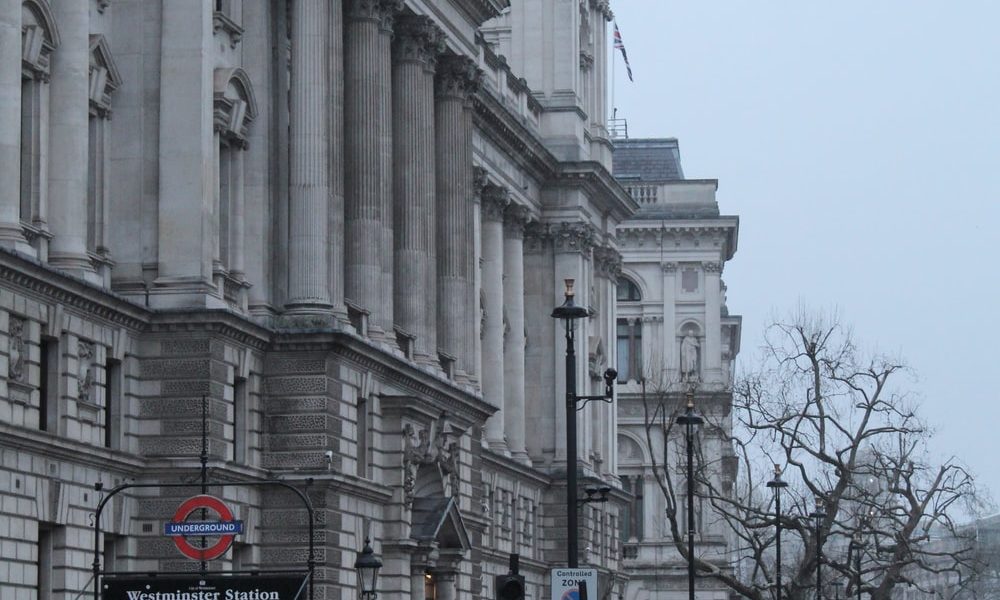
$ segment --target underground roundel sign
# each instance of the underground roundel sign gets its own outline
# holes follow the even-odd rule
[[[164,535],[174,537],[174,543],[182,554],[193,560],[206,561],[218,558],[228,550],[236,535],[243,533],[243,521],[233,519],[233,514],[221,499],[209,495],[199,495],[188,499],[181,504],[173,515],[172,520],[164,525]],[[196,521],[188,519],[194,512],[204,510],[218,516],[218,520],[210,521],[206,520]],[[204,547],[193,545],[188,539],[189,537],[215,539],[214,543],[209,541]]]

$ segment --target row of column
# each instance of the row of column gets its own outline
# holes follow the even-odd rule
[[[489,368],[482,368],[482,388],[484,400],[501,409],[486,422],[486,439],[493,450],[510,455],[517,460],[528,461],[525,443],[525,363],[523,234],[527,218],[525,208],[510,203],[508,191],[500,186],[488,185],[481,192],[481,219],[482,283],[485,313],[482,336],[482,353],[484,362],[489,362]]]
[[[443,35],[428,17],[401,14],[400,0],[298,0],[292,4],[292,52],[290,94],[289,269],[287,308],[291,313],[347,313],[347,304],[368,312],[368,335],[392,343],[399,332],[414,340],[414,358],[436,364],[439,351],[457,360],[459,372],[474,373],[470,299],[473,287],[472,119],[470,101],[480,74],[471,58],[444,55]]]
[[[89,5],[72,0],[52,0],[52,18],[58,23],[60,46],[51,56],[48,118],[49,152],[47,189],[49,229],[52,237],[49,248],[49,263],[81,274],[94,271],[87,251],[87,207],[89,120]],[[21,60],[11,59],[22,55],[22,10],[20,0],[1,0],[0,5],[0,76],[0,177],[5,191],[0,197],[0,244],[18,248],[25,240],[20,223],[31,219],[31,215],[22,215],[20,206],[22,101]]]

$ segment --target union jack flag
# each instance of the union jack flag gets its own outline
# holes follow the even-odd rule
[[[627,74],[630,81],[634,81],[632,72],[620,31],[615,20],[614,25],[614,30],[613,34],[614,38],[614,49],[620,50],[627,70]]]

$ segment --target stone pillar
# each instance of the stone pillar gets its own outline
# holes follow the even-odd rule
[[[433,570],[436,590],[436,600],[456,600],[457,596],[457,570],[452,568],[446,569],[441,568]]]
[[[702,266],[704,271],[705,287],[705,339],[702,358],[703,377],[707,383],[721,383],[721,297],[720,280],[722,264],[715,262],[705,262]]]
[[[415,336],[415,358],[426,363],[436,361],[436,287],[432,275],[435,240],[435,197],[434,154],[431,147],[434,137],[434,72],[437,55],[443,50],[443,35],[428,16],[406,16],[396,20],[393,50],[392,80],[393,150],[393,184],[394,262],[393,303],[395,324]]]
[[[293,312],[325,312],[331,308],[329,277],[328,247],[330,198],[329,164],[330,110],[329,28],[331,4],[326,0],[294,0],[291,12],[291,57],[289,163],[289,248],[288,269],[289,287],[286,307]]]
[[[51,3],[54,18],[59,24],[61,43],[59,51],[52,53],[49,114],[50,162],[48,185],[49,203],[48,220],[53,237],[49,247],[49,262],[54,266],[80,273],[93,273],[93,267],[87,253],[87,200],[89,131],[89,5],[77,0],[57,0]]]
[[[485,431],[487,440],[491,449],[506,454],[510,453],[504,440],[505,418],[504,314],[505,308],[504,281],[504,242],[503,219],[504,210],[509,203],[509,196],[506,189],[493,185],[486,185],[481,194],[482,248],[482,286],[485,305],[485,317],[482,337],[483,365],[481,377],[482,391],[484,400],[499,410],[487,420]]]
[[[678,378],[679,366],[677,347],[678,342],[676,328],[676,282],[677,264],[672,262],[661,263],[662,276],[663,324],[661,340],[663,357],[663,364],[661,373],[664,387]]]
[[[513,458],[530,465],[525,442],[525,334],[524,305],[524,266],[523,239],[527,213],[521,206],[509,205],[504,216],[504,233],[503,264],[504,270],[503,303],[507,311],[508,326],[504,347],[503,361],[504,377],[504,426],[508,447]]]
[[[345,240],[344,229],[345,225],[344,178],[345,173],[344,144],[344,13],[342,0],[331,0],[330,5],[329,30],[329,47],[330,96],[329,101],[330,125],[329,162],[331,203],[329,210],[328,241],[329,280],[331,299],[335,315],[343,322],[347,322],[348,316],[344,301],[345,283],[344,261],[345,257]]]
[[[6,57],[0,63],[0,178],[5,190],[0,196],[0,246],[11,247],[25,241],[20,224],[20,207],[19,203],[21,115],[21,55],[22,51],[21,12],[21,0],[0,0],[0,56]]]
[[[469,303],[474,285],[473,263],[470,257],[474,255],[473,240],[474,215],[472,201],[472,121],[470,99],[478,84],[480,73],[473,61],[465,57],[449,56],[439,62],[436,83],[435,117],[437,208],[437,232],[438,340],[441,350],[457,359],[457,365],[464,374],[475,373],[475,363],[472,319],[478,316],[478,301],[474,306]]]
[[[392,139],[391,44],[393,15],[402,7],[398,0],[347,0],[345,15],[344,68],[345,80],[345,122],[351,125],[345,129],[345,177],[346,297],[370,312],[369,332],[376,338],[392,334],[393,313],[392,271],[393,267],[392,212]]]

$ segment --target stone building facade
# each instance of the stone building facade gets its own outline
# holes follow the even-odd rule
[[[614,175],[640,205],[637,213],[619,225],[617,234],[624,264],[617,292],[615,351],[619,374],[618,439],[619,474],[624,490],[632,495],[622,515],[623,567],[629,576],[625,600],[670,599],[680,597],[688,588],[686,564],[677,552],[664,514],[667,504],[653,470],[666,467],[672,471],[679,511],[686,510],[684,437],[680,427],[672,427],[668,439],[663,426],[684,410],[686,392],[693,390],[694,404],[706,420],[696,437],[703,463],[723,490],[734,483],[736,465],[732,448],[725,441],[732,431],[730,386],[740,344],[741,318],[728,312],[721,273],[737,249],[738,217],[722,215],[715,197],[717,181],[684,178],[677,139],[628,139],[615,141]],[[708,504],[695,496],[696,554],[730,568],[730,542],[726,524],[714,520]],[[704,599],[725,600],[729,591],[711,580],[698,580],[697,597]],[[681,512],[680,527],[686,529],[685,512]]]
[[[305,488],[317,512],[316,598],[354,598],[358,587],[352,564],[367,535],[385,564],[378,585],[383,598],[492,598],[492,580],[518,552],[530,599],[546,597],[549,567],[565,564],[565,438],[562,330],[548,314],[562,301],[564,278],[577,280],[577,302],[593,310],[578,344],[580,393],[597,393],[615,334],[617,279],[622,264],[615,231],[639,206],[610,174],[612,145],[604,128],[608,3],[596,0],[0,0],[0,548],[0,596],[18,599],[72,598],[89,583],[92,555],[91,514],[107,489],[117,484],[192,481],[199,473],[203,406],[207,415],[207,461],[211,480],[237,482],[276,478]],[[587,506],[581,522],[581,562],[601,568],[604,595],[624,589],[617,535],[623,495],[616,475],[616,408],[597,402],[579,413],[581,481],[611,485],[613,502]],[[245,524],[245,532],[211,570],[301,567],[306,559],[307,521],[290,493],[263,487],[215,488]],[[117,495],[102,514],[101,565],[109,571],[191,570],[162,532],[162,525],[189,492],[155,486]]]

